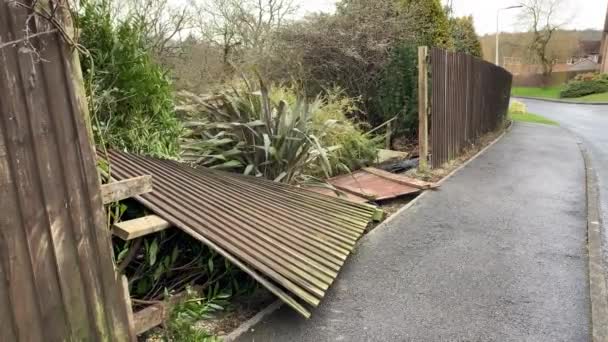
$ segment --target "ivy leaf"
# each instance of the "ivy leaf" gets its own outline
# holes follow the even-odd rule
[[[130,248],[129,246],[128,248],[124,248],[118,255],[116,259],[116,263],[118,264],[122,262],[126,256]]]

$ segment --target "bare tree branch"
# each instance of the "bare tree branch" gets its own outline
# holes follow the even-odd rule
[[[530,49],[533,54],[542,67],[542,72],[544,76],[550,75],[553,67],[553,57],[549,56],[547,47],[553,36],[554,32],[567,23],[572,18],[559,18],[563,12],[566,0],[526,0],[520,3],[523,8],[519,18],[521,23],[525,25],[533,35],[530,45]]]

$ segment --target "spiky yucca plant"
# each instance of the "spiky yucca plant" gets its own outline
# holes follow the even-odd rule
[[[203,104],[205,109],[199,120],[186,123],[187,132],[182,141],[182,158],[186,161],[203,166],[241,172],[248,175],[264,176],[269,179],[286,183],[297,183],[311,178],[309,174],[320,173],[327,177],[333,173],[327,153],[340,147],[336,146],[322,146],[320,137],[313,135],[311,126],[312,114],[321,103],[320,99],[309,102],[303,94],[297,94],[295,101],[271,100],[268,89],[260,78],[259,89],[254,89],[249,82],[245,81],[245,90],[234,89],[215,96],[213,100]],[[327,120],[326,125],[336,124],[333,120]]]

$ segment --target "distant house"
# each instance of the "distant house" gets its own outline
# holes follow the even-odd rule
[[[576,55],[572,56],[567,60],[566,64],[571,65],[577,65],[583,63],[590,67],[592,62],[595,66],[599,65],[601,57],[601,49],[602,41],[588,40],[580,40]]]
[[[591,72],[599,70],[602,59],[601,53],[602,49],[602,41],[596,40],[580,40],[575,54],[563,61],[553,60],[552,73],[571,73],[573,74],[585,72]],[[541,64],[530,64],[523,62],[521,58],[509,57],[504,57],[504,67],[514,75],[530,75],[543,73]]]
[[[608,73],[608,10],[607,8],[605,23],[603,31],[601,49],[600,48],[601,54],[601,64],[600,71],[603,73]]]
[[[595,57],[591,56],[592,57],[575,57],[568,59],[567,63],[561,63],[556,60],[553,62],[552,73],[577,73],[598,71],[600,64],[596,61],[599,61],[599,56]],[[539,64],[528,64],[512,61],[509,63],[505,63],[503,67],[514,75],[523,75],[542,74],[542,66]]]

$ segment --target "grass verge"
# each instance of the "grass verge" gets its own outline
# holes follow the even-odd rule
[[[604,102],[608,102],[608,92],[606,93],[594,94],[576,98],[560,98],[559,94],[563,87],[549,87],[545,88],[537,87],[513,87],[511,92],[512,96],[517,97],[528,97],[544,99],[551,99],[558,100],[566,102],[570,101],[575,102],[586,102],[591,103]]]
[[[531,113],[521,114],[513,113],[509,113],[509,118],[513,120],[513,121],[526,122],[543,124],[552,125],[560,125],[555,121],[551,120],[539,115]]]
[[[512,87],[512,96],[532,97],[554,99],[560,99],[559,95],[562,88],[560,87],[549,87],[545,88],[537,87]]]

